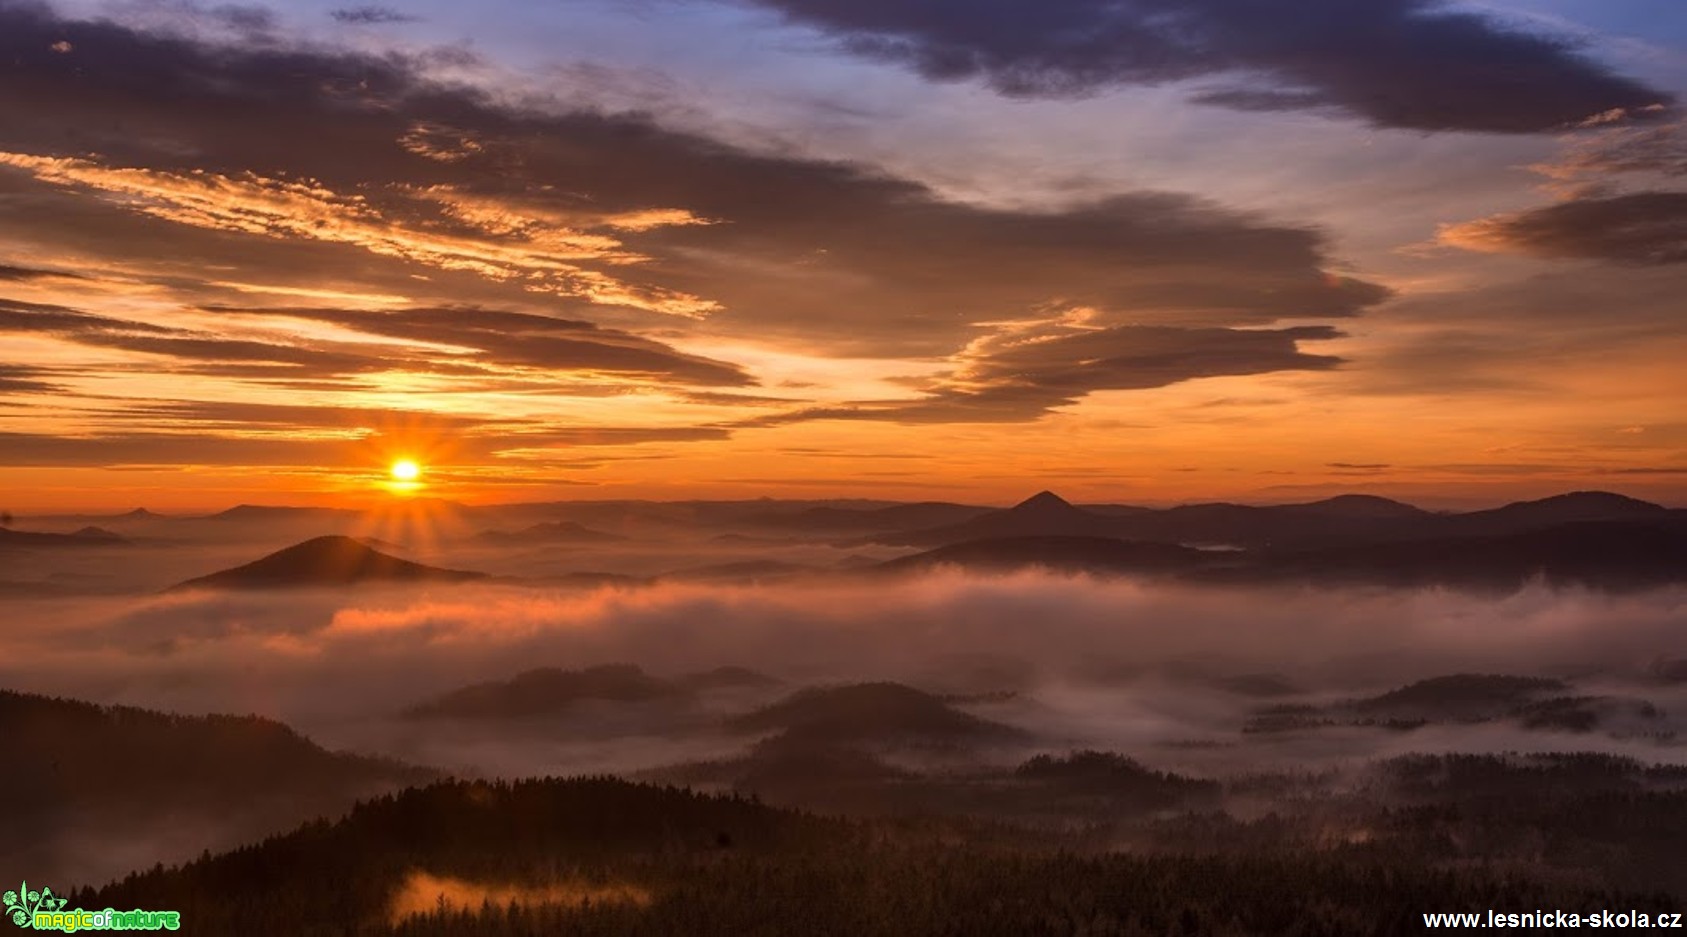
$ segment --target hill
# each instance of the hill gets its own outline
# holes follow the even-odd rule
[[[898,744],[950,744],[1012,741],[1024,737],[1020,730],[968,714],[950,706],[934,695],[897,683],[883,682],[805,689],[771,705],[728,721],[729,728],[742,732],[784,732],[790,739],[812,742],[880,742]]]
[[[130,855],[185,856],[284,829],[321,815],[339,813],[360,797],[433,779],[432,772],[388,761],[329,752],[278,722],[252,716],[181,716],[0,690],[0,737],[5,740],[7,767],[0,775],[0,803],[6,804],[9,834],[0,845],[0,869],[38,869],[30,874],[84,881],[122,873]]]
[[[121,546],[131,544],[130,540],[108,530],[93,526],[87,526],[73,533],[58,533],[17,530],[0,526],[0,549],[11,548],[77,548]]]
[[[689,701],[699,693],[712,690],[777,686],[779,681],[743,667],[727,667],[665,679],[648,675],[642,668],[631,664],[609,664],[582,669],[540,668],[523,672],[506,681],[492,681],[459,688],[404,710],[406,718],[515,719],[559,713],[591,701],[631,703]]]
[[[921,571],[944,565],[995,572],[1033,567],[1101,574],[1165,574],[1208,583],[1267,583],[1362,584],[1400,587],[1437,586],[1483,591],[1514,591],[1532,581],[1610,591],[1637,590],[1687,582],[1687,520],[1666,516],[1656,520],[1582,522],[1500,536],[1466,536],[1402,540],[1305,550],[1202,551],[1170,544],[1095,537],[1032,537],[993,539],[959,543],[881,563],[871,570],[882,573]]]
[[[1449,537],[1352,546],[1348,548],[1273,554],[1235,572],[1243,577],[1330,582],[1358,582],[1397,586],[1437,585],[1496,590],[1514,590],[1535,578],[1557,586],[1575,586],[1620,591],[1687,582],[1687,522],[1666,516],[1655,520],[1611,520],[1578,522],[1510,534]]]
[[[612,664],[577,670],[541,668],[524,672],[507,681],[494,681],[463,687],[407,709],[404,715],[410,718],[451,718],[484,719],[518,718],[558,712],[590,700],[629,702],[678,699],[689,695],[688,690],[650,676],[635,664]]]
[[[557,521],[535,524],[515,531],[491,530],[485,531],[474,538],[485,543],[507,545],[556,543],[603,543],[623,541],[627,539],[623,536],[596,530],[572,521]]]
[[[1351,493],[1308,503],[1263,506],[1225,503],[1197,503],[1158,509],[1111,505],[1076,508],[1049,492],[1043,492],[1013,508],[992,512],[961,523],[898,530],[877,534],[874,541],[891,545],[932,547],[973,540],[1028,536],[1084,536],[1178,544],[1225,545],[1260,550],[1308,550],[1402,541],[1519,534],[1578,522],[1603,521],[1665,521],[1673,513],[1658,505],[1607,492],[1578,492],[1481,511],[1458,514],[1433,513],[1393,499]]]
[[[1212,562],[1212,558],[1202,551],[1170,544],[1134,542],[1100,537],[1064,536],[1025,536],[963,542],[884,562],[875,567],[878,571],[896,573],[927,570],[946,565],[985,570],[1007,570],[1032,567],[1043,567],[1064,571],[1109,573],[1152,572],[1174,572],[1195,569]]]
[[[884,532],[948,526],[968,521],[992,512],[991,508],[943,502],[917,502],[870,509],[858,509],[824,506],[810,508],[793,513],[770,513],[751,518],[749,522],[756,526],[786,530],[826,532]]]
[[[1051,492],[1042,491],[1008,509],[995,511],[955,523],[924,529],[882,535],[873,539],[880,543],[909,546],[931,546],[975,540],[1043,536],[1110,536],[1118,527],[1113,519],[1078,508]]]
[[[485,578],[484,574],[431,567],[382,553],[354,538],[342,536],[324,536],[311,539],[268,555],[245,565],[188,580],[171,589],[280,589],[355,585],[388,582],[464,582]]]

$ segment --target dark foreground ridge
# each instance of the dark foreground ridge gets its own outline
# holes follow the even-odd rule
[[[176,869],[145,872],[98,891],[72,895],[73,906],[174,908],[194,933],[302,937],[333,935],[714,935],[777,934],[862,935],[1190,934],[1229,935],[1417,933],[1423,910],[1488,908],[1667,909],[1668,898],[1539,883],[1477,869],[1436,871],[1389,863],[1385,856],[1342,847],[1290,856],[1155,856],[1063,851],[1003,839],[998,831],[957,821],[847,822],[764,806],[751,800],[596,778],[495,783],[449,782],[364,803],[339,823],[315,822],[294,833]]]
[[[189,580],[172,587],[171,591],[193,589],[279,589],[404,582],[464,582],[487,578],[482,573],[443,569],[409,561],[381,552],[354,538],[343,536],[322,536],[297,544],[241,566]]]
[[[6,766],[0,773],[0,803],[5,803],[9,833],[0,843],[0,867],[41,877],[86,874],[92,868],[109,877],[128,871],[136,842],[150,846],[145,854],[183,857],[178,850],[192,844],[190,856],[206,844],[225,847],[292,827],[315,816],[338,814],[363,797],[435,779],[434,772],[383,759],[327,751],[284,724],[252,715],[186,716],[0,690],[0,739],[4,739]]]

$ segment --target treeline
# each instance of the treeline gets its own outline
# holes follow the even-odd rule
[[[1349,935],[1417,933],[1423,911],[1538,908],[1673,910],[1674,899],[1527,878],[1471,866],[1454,870],[1361,850],[1331,849],[1232,855],[1137,855],[1052,849],[1043,840],[968,821],[844,821],[767,807],[753,800],[595,778],[507,783],[451,782],[370,801],[336,824],[317,822],[290,834],[174,870],[157,869],[73,897],[73,905],[178,909],[190,933],[303,937],[585,935],[996,935],[1074,934]],[[418,875],[540,896],[560,883],[584,883],[575,899],[481,902],[456,894],[423,913],[395,918],[394,897]],[[648,896],[640,901],[593,899],[620,889]]]

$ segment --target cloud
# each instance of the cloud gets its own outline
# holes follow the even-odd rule
[[[1639,266],[1667,265],[1687,262],[1687,192],[1647,191],[1614,196],[1574,199],[1549,206],[1443,227],[1438,238],[1444,243],[1474,251],[1518,253],[1542,257],[1592,259]]]
[[[409,23],[418,21],[419,17],[382,6],[366,5],[332,10],[329,15],[338,22],[354,26],[384,24]]]
[[[68,279],[82,279],[81,275],[64,271],[0,264],[0,281],[24,281],[59,278]]]
[[[125,208],[179,224],[268,237],[313,239],[349,245],[378,254],[443,270],[466,271],[495,281],[517,281],[526,289],[681,315],[700,315],[715,307],[712,303],[666,291],[633,289],[606,274],[583,267],[581,262],[632,263],[641,259],[622,250],[616,239],[526,219],[507,206],[480,207],[474,215],[449,197],[440,199],[464,223],[496,238],[460,235],[393,220],[360,196],[340,194],[312,181],[291,181],[252,174],[177,173],[106,165],[87,159],[46,157],[0,152],[0,164],[28,172],[42,182],[95,194]]]
[[[1046,210],[969,205],[874,168],[738,149],[637,116],[578,111],[542,98],[516,102],[435,79],[425,55],[378,55],[262,41],[215,44],[103,22],[59,20],[37,8],[0,4],[0,60],[13,61],[14,93],[0,97],[0,223],[31,232],[34,254],[146,291],[146,309],[106,321],[61,317],[50,334],[80,346],[170,358],[162,370],[305,389],[355,390],[345,380],[388,370],[451,376],[469,390],[494,382],[571,381],[582,386],[672,386],[692,406],[733,406],[731,397],[686,397],[683,388],[754,386],[743,366],[679,349],[764,345],[810,357],[904,359],[924,374],[943,361],[947,369],[908,399],[835,405],[821,388],[806,402],[849,418],[915,422],[1027,420],[1098,391],[1152,387],[1202,377],[1333,367],[1335,358],[1301,352],[1298,344],[1335,336],[1324,322],[1354,318],[1391,295],[1379,285],[1332,273],[1323,234],[1184,194],[1140,191]],[[816,417],[812,412],[756,422],[682,417],[666,429],[673,439],[718,439],[726,428]],[[1048,323],[1036,336],[1013,330],[1072,308],[1086,310],[1083,329]],[[73,58],[44,50],[61,35],[77,47]],[[622,426],[636,442],[660,428]]]
[[[99,24],[60,22],[1,7],[0,54],[20,59],[18,93],[0,101],[0,139],[16,167],[44,184],[84,198],[59,201],[29,187],[5,216],[53,239],[136,260],[133,244],[149,244],[148,257],[194,256],[229,268],[227,279],[317,287],[323,271],[355,271],[364,289],[403,296],[424,290],[452,303],[532,305],[531,287],[592,303],[580,311],[594,318],[628,309],[707,317],[696,329],[844,356],[950,355],[972,338],[975,323],[1017,318],[1053,301],[1085,305],[1125,322],[1255,325],[1282,318],[1351,316],[1387,295],[1373,285],[1327,275],[1322,236],[1183,195],[1142,192],[1051,211],[993,209],[945,200],[924,186],[863,167],[738,150],[632,116],[503,106],[481,92],[429,82],[421,60],[307,49],[216,47]],[[34,38],[71,34],[90,61],[77,69],[33,47]],[[73,146],[62,138],[69,124],[83,128]]]
[[[213,309],[222,319],[235,320],[260,313],[267,318],[312,321],[344,326],[350,339],[366,337],[372,341],[330,340],[267,330],[252,334],[274,336],[272,340],[234,337],[224,331],[193,330],[99,316],[59,306],[23,303],[0,298],[0,333],[49,335],[82,345],[171,357],[181,363],[165,367],[176,372],[290,379],[339,377],[385,371],[435,372],[472,376],[538,379],[612,377],[708,386],[747,386],[755,381],[734,365],[682,353],[655,341],[588,323],[527,314],[472,308],[411,309],[380,312],[303,309],[262,310]],[[376,337],[403,339],[403,343],[373,342]]]
[[[47,369],[23,365],[0,363],[0,395],[24,393],[52,393],[62,389],[60,385],[40,378],[54,373]]]
[[[698,385],[747,386],[756,382],[738,366],[702,357],[684,354],[658,342],[585,322],[532,314],[467,307],[455,308],[405,309],[379,312],[298,308],[292,309],[251,310],[227,308],[215,310],[231,316],[253,313],[334,324],[366,334],[471,350],[491,368],[536,368],[551,371],[597,371]]]
[[[1098,391],[1149,389],[1205,377],[1269,373],[1288,370],[1325,370],[1341,364],[1341,358],[1302,353],[1298,343],[1341,337],[1327,325],[1275,329],[1235,329],[1089,325],[1085,315],[1068,313],[1053,319],[1000,323],[952,359],[953,369],[922,385],[925,397],[901,401],[870,401],[843,408],[814,408],[751,419],[749,425],[770,425],[816,419],[881,420],[908,423],[937,422],[1017,422],[1037,419],[1053,408],[1068,405]]]
[[[1678,121],[1655,126],[1616,127],[1577,135],[1567,139],[1565,151],[1557,160],[1533,164],[1529,168],[1551,180],[1549,188],[1566,198],[1607,196],[1615,193],[1613,177],[1626,174],[1650,175],[1663,180],[1687,177],[1687,124]]]
[[[857,55],[908,64],[930,80],[984,80],[1002,94],[1021,97],[1057,97],[1091,93],[1110,87],[1212,79],[1222,84],[1196,97],[1206,103],[1249,110],[1329,109],[1352,114],[1378,126],[1425,130],[1525,133],[1560,129],[1614,113],[1644,115],[1671,96],[1616,73],[1580,53],[1569,39],[1523,30],[1482,14],[1453,10],[1431,0],[1305,0],[1288,16],[1279,6],[1247,0],[1070,0],[1058,3],[987,0],[753,0],[793,21],[828,33]]]

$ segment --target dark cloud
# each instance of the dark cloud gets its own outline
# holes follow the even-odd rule
[[[1561,158],[1529,167],[1553,180],[1556,187],[1572,196],[1587,197],[1613,194],[1611,177],[1621,174],[1655,175],[1667,179],[1687,176],[1687,123],[1677,122],[1659,125],[1609,128],[1571,140]]]
[[[1444,228],[1441,239],[1451,244],[1475,250],[1521,253],[1550,258],[1585,258],[1635,265],[1663,265],[1687,262],[1687,192],[1649,191],[1599,198],[1576,199],[1539,208]]]
[[[253,34],[261,34],[273,31],[276,24],[276,18],[274,12],[263,6],[239,4],[224,4],[212,7],[204,11],[207,16],[220,25],[235,31]]]
[[[1227,85],[1199,97],[1209,103],[1252,110],[1341,109],[1379,126],[1427,130],[1534,132],[1566,127],[1618,109],[1634,112],[1671,100],[1668,94],[1617,74],[1579,53],[1570,40],[1527,31],[1429,0],[1303,0],[1292,7],[1256,0],[894,0],[752,0],[791,19],[838,37],[857,54],[909,64],[929,79],[982,79],[1004,94],[1029,97],[1078,95],[1123,84],[1155,84],[1209,77],[1229,82],[1251,72],[1277,84],[1271,88]]]
[[[0,396],[17,393],[49,393],[59,391],[59,385],[40,379],[53,373],[49,370],[32,366],[0,363]]]
[[[55,278],[74,279],[84,279],[81,275],[69,272],[4,264],[0,264],[0,281],[24,281]]]
[[[470,349],[500,367],[526,367],[553,371],[585,370],[644,376],[665,381],[707,385],[743,386],[755,383],[740,367],[697,356],[686,355],[660,343],[584,322],[523,313],[466,307],[413,309],[383,312],[331,310],[302,308],[271,310],[220,309],[224,314],[260,313],[335,324],[367,334]]]
[[[330,15],[336,21],[351,25],[366,25],[416,22],[419,18],[387,7],[370,5],[331,10]]]
[[[372,464],[391,448],[384,443],[388,435],[378,431],[351,438],[304,437],[283,425],[249,426],[239,434],[222,432],[215,419],[204,425],[185,424],[172,431],[110,429],[82,434],[40,434],[0,431],[0,467],[61,466],[96,467],[198,465],[313,467]],[[394,447],[413,448],[417,440],[438,437],[453,462],[465,464],[495,460],[506,456],[537,464],[551,462],[549,455],[566,456],[579,447],[628,445],[724,439],[729,431],[715,427],[547,427],[530,432],[504,434],[493,426],[466,433],[429,424],[393,432]],[[395,424],[403,424],[410,415],[394,413]]]
[[[213,310],[232,318],[254,312],[339,325],[368,335],[462,348],[465,353],[453,354],[416,347],[302,340],[297,344],[253,340],[95,315],[57,306],[0,300],[0,332],[48,334],[84,345],[172,357],[184,363],[169,369],[192,373],[250,377],[321,378],[391,370],[490,376],[514,367],[552,372],[597,372],[693,385],[744,386],[754,382],[736,366],[679,352],[657,342],[583,322],[472,308],[416,309],[382,313],[332,310]]]
[[[935,422],[1017,422],[1037,419],[1052,408],[1069,405],[1094,392],[1155,388],[1203,377],[1256,374],[1288,370],[1325,370],[1339,365],[1342,359],[1300,351],[1299,342],[1339,338],[1339,333],[1325,325],[1272,330],[1202,329],[1141,326],[1093,328],[1059,322],[1018,324],[975,344],[958,360],[959,368],[931,383],[923,399],[869,402],[846,408],[813,408],[751,420],[748,425],[768,425],[818,419],[865,419],[912,423]]]

